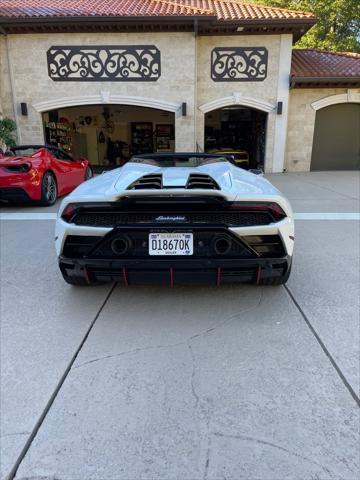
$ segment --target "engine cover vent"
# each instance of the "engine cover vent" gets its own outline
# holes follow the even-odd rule
[[[129,186],[126,190],[131,190],[152,189],[162,189],[162,175],[160,174],[149,174],[142,177],[141,177],[131,184]]]
[[[195,174],[190,174],[187,183],[186,188],[189,189],[201,189],[220,190],[220,188],[216,181],[211,177],[208,175],[204,174],[200,174],[194,173]]]

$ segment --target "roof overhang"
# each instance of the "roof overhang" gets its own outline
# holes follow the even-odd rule
[[[192,31],[196,30],[199,35],[228,35],[269,34],[292,33],[295,42],[310,29],[316,22],[316,18],[304,19],[264,19],[218,20],[215,15],[202,15],[199,16],[112,16],[38,17],[15,18],[7,17],[0,17],[0,32],[4,34],[23,33],[79,32],[112,31],[122,32],[165,31]]]
[[[308,77],[290,76],[290,88],[323,88],[327,86],[332,87],[351,87],[356,88],[360,87],[360,77],[351,77],[347,76],[339,77]]]

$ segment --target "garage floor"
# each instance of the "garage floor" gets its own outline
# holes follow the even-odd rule
[[[267,177],[289,197],[297,215],[295,252],[293,273],[286,287],[257,287],[248,285],[216,288],[124,288],[114,285],[91,288],[74,288],[65,284],[59,274],[53,244],[54,214],[57,208],[12,207],[2,208],[1,237],[1,418],[2,478],[78,480],[206,480],[358,479],[359,474],[359,226],[359,176],[353,172],[280,174]]]

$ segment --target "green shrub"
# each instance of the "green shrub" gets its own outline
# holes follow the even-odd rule
[[[8,148],[16,145],[16,125],[15,121],[9,118],[5,117],[6,118],[0,118],[0,147],[4,147],[4,151]]]

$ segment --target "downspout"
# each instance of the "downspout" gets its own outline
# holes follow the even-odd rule
[[[18,144],[21,144],[21,137],[19,125],[19,121],[17,112],[15,94],[14,81],[14,77],[11,64],[10,57],[9,48],[8,37],[5,31],[1,28],[1,32],[4,36],[7,62],[10,82],[10,87],[13,109],[13,114],[17,127],[17,134]]]

